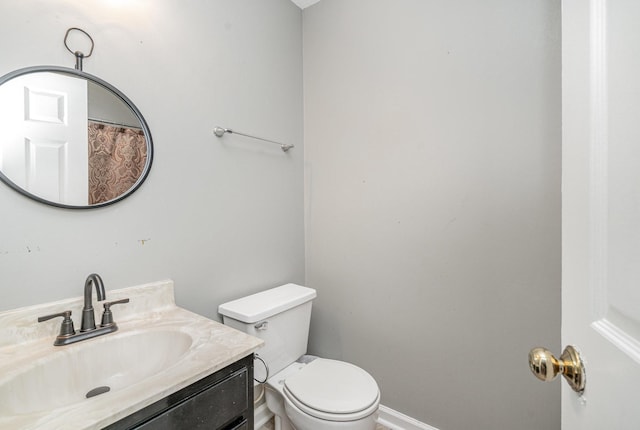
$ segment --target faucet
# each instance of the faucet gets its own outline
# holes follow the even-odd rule
[[[94,311],[92,303],[92,292],[94,285],[95,287],[98,301],[102,301],[105,300],[105,293],[103,281],[98,274],[93,273],[88,276],[85,282],[84,289],[84,305],[82,312],[81,332],[91,331],[96,329]]]
[[[88,339],[117,331],[118,327],[113,319],[113,315],[110,309],[112,305],[130,302],[128,298],[118,300],[104,303],[104,311],[100,327],[96,327],[95,320],[94,309],[92,305],[92,291],[95,286],[98,301],[104,301],[106,297],[103,281],[99,275],[94,273],[88,276],[85,282],[84,291],[84,305],[82,311],[82,317],[81,330],[76,333],[71,316],[72,312],[68,310],[44,316],[38,318],[38,322],[43,322],[51,319],[55,317],[63,317],[63,322],[60,331],[54,342],[55,346],[65,345]]]

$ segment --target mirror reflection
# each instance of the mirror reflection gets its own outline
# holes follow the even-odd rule
[[[0,178],[14,189],[41,202],[61,207],[82,208],[100,207],[120,200],[135,191],[144,180],[151,166],[152,154],[151,136],[142,115],[126,96],[107,83],[82,71],[60,68],[26,68],[0,78]]]

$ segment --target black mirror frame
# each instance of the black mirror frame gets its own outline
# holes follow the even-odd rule
[[[139,121],[144,134],[147,145],[147,153],[146,162],[142,174],[131,188],[126,192],[114,199],[93,205],[77,206],[79,205],[68,205],[44,199],[25,190],[12,181],[0,171],[0,180],[19,193],[38,202],[61,208],[72,209],[94,209],[108,206],[120,201],[134,193],[140,187],[147,177],[151,168],[154,154],[152,137],[148,126],[141,112],[125,94],[109,83],[95,76],[80,70],[57,66],[34,66],[15,70],[0,77],[0,85],[16,77],[33,73],[42,72],[56,72],[83,78],[102,86],[110,91],[130,108]]]

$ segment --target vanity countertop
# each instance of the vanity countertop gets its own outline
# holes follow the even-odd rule
[[[186,310],[175,305],[172,281],[162,281],[134,287],[107,291],[107,301],[129,298],[130,303],[113,306],[114,318],[120,329],[116,332],[65,346],[53,346],[53,341],[58,332],[61,320],[57,318],[43,323],[36,322],[39,316],[70,310],[77,330],[83,302],[81,297],[3,312],[0,312],[0,429],[99,429],[131,414],[205,377],[254,352],[263,344],[261,340]],[[193,340],[191,346],[178,361],[158,373],[131,385],[87,399],[83,398],[71,403],[44,410],[36,407],[26,413],[14,413],[5,405],[10,402],[36,402],[44,396],[56,396],[59,387],[44,385],[32,388],[36,393],[27,399],[14,398],[20,394],[2,389],[3,384],[59,354],[74,354],[90,342],[106,342],[110,336],[127,336],[156,330],[161,331],[173,330],[188,334]],[[99,302],[94,302],[96,321],[100,318],[102,307]],[[146,357],[142,356],[138,359],[143,362]],[[102,363],[93,363],[98,368]],[[104,360],[113,359],[107,355]]]

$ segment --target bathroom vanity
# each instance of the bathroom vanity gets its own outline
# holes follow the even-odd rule
[[[60,328],[60,321],[37,322],[37,317],[71,310],[73,319],[78,319],[83,305],[81,297],[8,311],[0,313],[0,430],[19,428],[23,430],[60,428],[77,429],[248,429],[253,429],[253,353],[263,344],[261,340],[176,306],[174,301],[172,281],[163,281],[129,288],[106,291],[107,302],[129,298],[130,302],[113,309],[113,317],[119,328],[116,332],[64,346],[52,345]],[[102,302],[93,302],[97,317],[102,310]]]
[[[253,355],[250,355],[215,373],[130,415],[105,428],[105,430],[118,430],[133,429],[140,430],[175,429],[248,430],[253,428]]]

